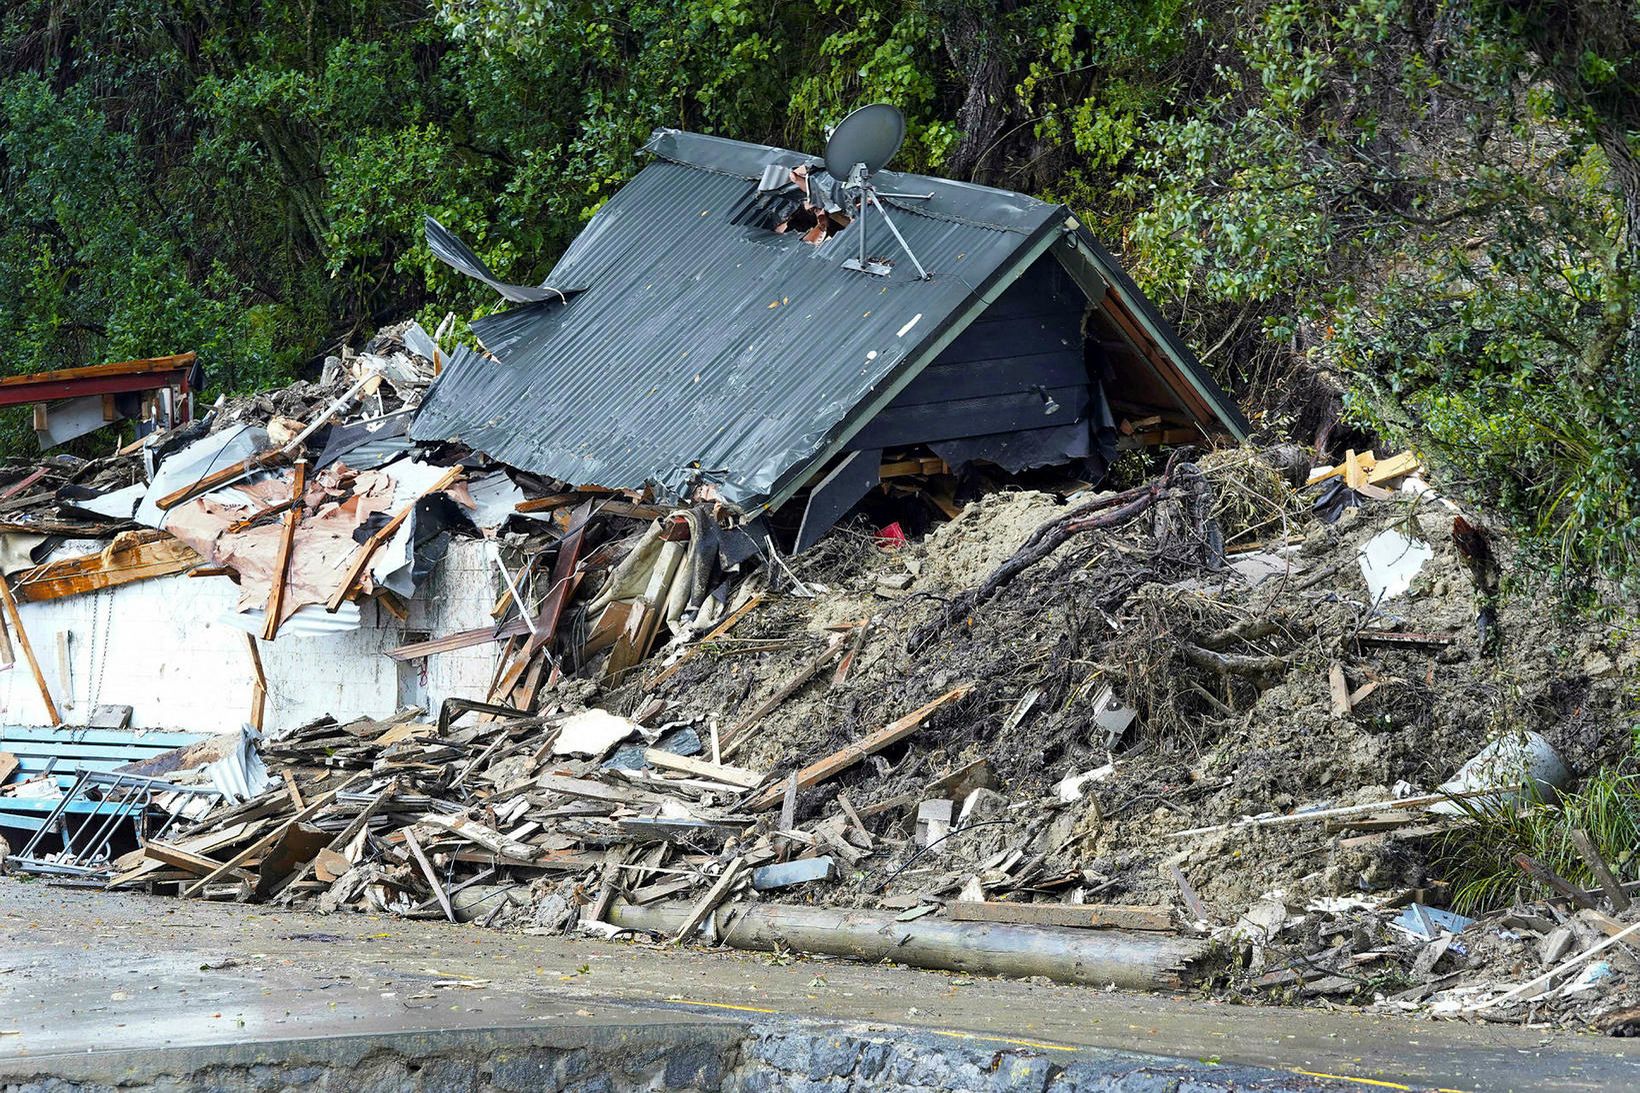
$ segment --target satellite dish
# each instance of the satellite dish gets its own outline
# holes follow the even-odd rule
[[[824,156],[827,171],[836,179],[847,180],[856,167],[864,165],[863,177],[868,178],[883,169],[900,147],[905,135],[906,125],[903,114],[894,106],[882,102],[858,108],[849,114],[830,134]]]
[[[859,255],[842,262],[843,267],[886,278],[892,271],[891,263],[871,257],[867,249],[866,220],[869,210],[875,210],[916,269],[919,280],[931,277],[889,216],[881,197],[927,201],[933,194],[879,194],[870,179],[889,162],[902,143],[906,128],[904,116],[895,106],[878,103],[859,108],[849,114],[829,135],[824,158],[827,172],[842,184],[846,208],[851,216],[858,218]]]

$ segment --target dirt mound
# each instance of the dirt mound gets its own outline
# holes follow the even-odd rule
[[[1545,735],[1579,776],[1627,755],[1625,670],[1635,653],[1565,618],[1545,593],[1496,588],[1453,539],[1455,507],[1425,491],[1350,506],[1330,525],[1313,516],[1279,461],[1240,451],[1203,462],[1212,505],[1173,495],[1121,526],[1075,534],[977,604],[970,594],[1043,528],[1090,500],[1021,492],[990,495],[913,547],[887,550],[858,532],[848,570],[823,551],[792,563],[801,581],[823,570],[831,583],[814,599],[772,594],[715,652],[682,669],[662,693],[682,712],[732,726],[770,701],[837,638],[825,627],[868,616],[873,621],[841,682],[832,662],[763,714],[733,760],[760,770],[793,770],[856,740],[962,682],[974,685],[967,698],[936,715],[916,737],[799,796],[798,820],[829,815],[840,792],[867,815],[888,817],[889,858],[803,895],[847,904],[954,896],[958,890],[1099,903],[1177,905],[1180,870],[1217,923],[1232,923],[1266,893],[1279,889],[1290,903],[1425,889],[1435,883],[1426,849],[1411,841],[1324,823],[1177,837],[1176,832],[1261,814],[1362,805],[1433,790],[1498,733],[1527,727]],[[921,852],[912,841],[917,803],[935,796],[961,797],[979,783],[1004,797],[1007,816]],[[1362,554],[1394,548],[1378,568],[1407,566],[1399,587],[1388,591],[1363,570]],[[1106,690],[1137,715],[1114,739],[1100,718]],[[1097,770],[1080,797],[1059,794],[1063,779]],[[1509,545],[1493,536],[1492,551],[1506,558]],[[954,794],[953,773],[974,775]]]

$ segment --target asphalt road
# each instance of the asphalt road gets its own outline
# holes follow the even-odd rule
[[[1640,1048],[1628,1041],[1506,1026],[1432,1021],[1355,1012],[1265,1008],[877,966],[674,948],[650,943],[510,934],[484,928],[347,913],[329,916],[60,887],[0,878],[0,1076],[48,1057],[452,1029],[513,1029],[571,1024],[696,1022],[714,1015],[906,1027],[957,1040],[1020,1045],[1051,1053],[1100,1048],[1344,1078],[1368,1088],[1492,1089],[1640,1089]]]

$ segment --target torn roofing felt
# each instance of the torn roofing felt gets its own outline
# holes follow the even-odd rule
[[[930,194],[928,201],[886,200],[897,227],[932,277],[923,281],[875,213],[865,218],[869,253],[893,263],[886,277],[843,268],[859,251],[860,218],[816,245],[765,227],[759,191],[770,170],[818,163],[802,153],[664,129],[645,146],[655,159],[601,208],[555,266],[548,282],[585,287],[567,301],[559,295],[474,322],[474,330],[494,358],[464,350],[453,356],[424,399],[410,433],[417,442],[456,439],[507,464],[574,484],[637,489],[653,484],[664,497],[684,497],[701,484],[743,511],[780,503],[865,425],[1038,258],[1054,249],[1093,300],[1106,293],[1124,296],[1140,327],[1160,332],[1146,359],[1210,409],[1206,424],[1242,436],[1246,423],[1127,279],[1100,268],[1114,262],[1080,229],[1066,208],[1007,191],[928,177],[881,172],[874,180],[883,192]]]

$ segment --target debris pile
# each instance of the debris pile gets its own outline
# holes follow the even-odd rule
[[[1633,657],[1620,643],[1543,655],[1555,622],[1541,603],[1500,591],[1497,542],[1426,485],[1413,458],[1352,459],[1312,475],[1301,452],[1242,448],[1171,460],[1155,478],[1103,491],[995,491],[964,499],[921,541],[856,520],[789,560],[704,505],[672,510],[643,496],[530,480],[457,450],[438,451],[413,483],[399,461],[313,473],[267,461],[242,506],[194,496],[185,538],[201,565],[234,569],[248,610],[284,595],[262,624],[358,598],[394,599],[392,577],[368,562],[412,515],[426,527],[458,524],[434,508],[468,512],[468,534],[488,534],[501,588],[488,626],[391,648],[404,660],[495,642],[501,651],[487,695],[379,719],[317,721],[258,744],[267,783],[220,795],[101,869],[108,883],[210,898],[278,901],[325,911],[353,908],[535,930],[640,930],[756,946],[786,936],[845,938],[862,915],[937,966],[961,966],[927,938],[970,922],[1050,928],[1138,948],[1132,985],[1210,984],[1225,995],[1576,1022],[1635,1002],[1624,858],[1601,896],[1527,870],[1556,899],[1473,916],[1452,914],[1453,886],[1437,873],[1440,841],[1498,811],[1526,809],[1620,757],[1610,732],[1625,699],[1619,671],[1587,669]],[[309,579],[278,560],[294,524],[316,537],[330,520],[337,549],[303,546],[341,578]],[[310,420],[358,382],[358,369],[339,369]],[[838,909],[825,933],[801,918]],[[1534,985],[1539,950],[1554,970]]]

